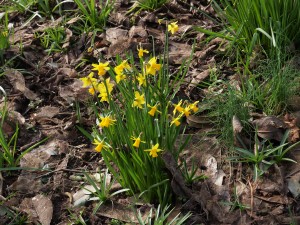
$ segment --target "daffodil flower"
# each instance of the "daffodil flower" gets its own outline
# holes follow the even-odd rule
[[[106,71],[110,70],[109,66],[108,68],[109,62],[105,62],[107,63],[92,64],[93,68],[91,69],[94,71],[98,71],[98,75],[100,76],[104,76],[106,73]]]
[[[94,148],[96,152],[101,152],[103,148],[107,148],[106,144],[105,146],[105,141],[103,140],[104,141],[100,141],[96,139],[95,138],[93,144],[97,146]]]
[[[94,87],[90,87],[88,90],[88,91],[91,95],[95,95],[95,88]]]
[[[108,127],[114,124],[116,120],[112,119],[112,118],[111,116],[107,116],[105,117],[100,117],[101,121],[99,125],[99,126],[103,128],[104,127]]]
[[[97,79],[92,77],[94,76],[94,74],[92,71],[87,77],[79,78],[83,83],[83,87],[87,87],[92,85],[93,83],[97,82]]]
[[[190,110],[189,106],[188,106],[183,109],[183,113],[186,117],[190,116],[191,112],[190,113],[191,108]]]
[[[153,118],[156,112],[161,113],[157,108],[158,106],[158,104],[156,104],[153,106],[152,106],[148,104],[147,103],[147,107],[151,108],[149,112],[148,111],[149,116],[150,114]]]
[[[177,104],[173,104],[174,108],[173,113],[174,116],[176,113],[177,112],[181,113],[185,110],[184,109],[181,105],[182,104],[182,100],[179,100],[181,101]]]
[[[141,140],[140,135],[137,137],[132,137],[130,138],[134,141],[133,146],[133,147],[138,148],[139,148],[141,142],[142,143],[146,143],[146,142]]]
[[[197,105],[199,102],[200,101],[195,101],[195,102],[189,105],[189,107],[195,114],[199,109],[197,106]]]
[[[138,57],[141,58],[143,57],[144,53],[148,54],[150,52],[148,50],[144,49],[141,47],[136,49],[138,50]]]
[[[179,126],[181,124],[180,119],[182,117],[178,116],[180,117],[173,118],[170,125],[171,127],[174,123],[175,126]]]
[[[117,84],[121,81],[126,79],[126,75],[122,73],[116,75],[116,80]]]
[[[127,61],[128,60],[123,60],[122,63],[115,67],[114,70],[117,75],[123,74],[124,73],[124,69],[130,70],[131,68]]]
[[[137,91],[135,91],[135,97],[134,101],[132,105],[134,107],[142,108],[142,105],[146,103],[145,102],[144,93],[143,95],[139,95],[141,94]]]
[[[154,158],[158,156],[158,154],[156,153],[163,151],[163,150],[158,148],[159,146],[158,142],[157,144],[153,146],[153,144],[151,149],[147,149],[143,151],[148,151],[150,156],[152,156]]]
[[[99,84],[98,83],[97,90],[98,90],[100,94],[97,96],[101,98],[100,100],[101,102],[106,101],[108,102],[108,97],[111,92],[112,92],[114,84],[110,83],[110,78],[107,78],[107,79]]]
[[[146,86],[146,76],[140,73],[139,73],[137,78],[136,79],[138,80],[139,84],[139,86]]]
[[[154,76],[156,73],[156,72],[160,70],[161,66],[162,65],[157,63],[157,59],[158,58],[154,57],[150,59],[146,66],[146,74],[150,74]]]
[[[177,20],[176,22],[170,23],[168,26],[168,31],[172,33],[173,34],[177,32],[179,28],[178,29]]]

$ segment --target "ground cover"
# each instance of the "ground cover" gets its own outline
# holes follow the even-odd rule
[[[1,103],[0,120],[0,224],[295,224],[299,223],[299,160],[300,82],[299,78],[298,33],[290,24],[299,22],[298,1],[243,1],[235,4],[231,1],[165,1],[143,0],[134,2],[126,1],[94,1],[2,0],[0,8],[0,83]]]

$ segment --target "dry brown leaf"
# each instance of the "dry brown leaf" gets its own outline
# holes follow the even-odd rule
[[[32,117],[33,120],[39,120],[43,118],[52,118],[58,114],[60,110],[58,107],[49,106],[45,106],[40,109],[38,113],[34,113]]]
[[[32,32],[34,33],[38,32],[42,32],[50,28],[55,28],[61,23],[64,18],[65,17],[57,17],[59,18],[54,21],[50,20],[48,21],[50,22],[43,23],[42,26],[40,26]]]
[[[86,88],[82,88],[82,81],[78,79],[75,79],[73,83],[71,85],[67,86],[60,86],[59,89],[59,95],[70,104],[74,102],[76,100],[85,102],[90,96]]]
[[[235,134],[238,134],[242,131],[243,127],[240,120],[239,119],[235,114],[232,119],[232,124],[233,130]]]
[[[146,30],[141,26],[132,26],[128,33],[130,39],[133,38],[144,38],[146,41],[148,37],[148,34]]]
[[[287,127],[287,125],[281,120],[274,116],[267,116],[260,119],[257,119],[252,122],[255,127],[257,128],[258,136],[262,138],[270,140],[274,140],[281,141],[285,130]]]
[[[169,43],[169,60],[171,64],[175,64],[180,65],[187,60],[191,56],[192,50],[192,46],[187,44],[179,43],[171,41]]]
[[[54,139],[50,141],[47,144],[41,145],[23,156],[20,161],[20,163],[21,167],[34,168],[42,168],[46,163],[51,156],[59,154],[58,153],[58,151],[60,144],[59,145],[60,140]]]
[[[65,29],[66,35],[63,46],[62,45],[63,50],[64,48],[68,48],[70,44],[70,40],[73,35],[73,32],[69,29],[67,28]]]
[[[23,93],[25,97],[29,99],[30,100],[37,100],[38,95],[33,92],[26,87],[25,80],[22,74],[18,71],[14,69],[9,69],[4,71],[4,75],[8,78],[11,84],[13,85],[14,89]]]
[[[190,85],[188,86],[194,86],[192,87],[196,86],[204,80],[209,77],[210,73],[210,69],[206,69],[208,70],[205,70],[201,72],[196,74],[193,78]]]
[[[27,214],[28,218],[29,221],[27,222],[33,222],[31,223],[37,224],[38,220],[38,215],[35,209],[34,208],[33,203],[31,198],[26,198],[24,199],[23,199],[19,207],[19,208],[21,212],[25,212]]]
[[[128,40],[128,31],[120,28],[110,28],[106,30],[106,40],[110,42],[112,44],[116,43],[117,42],[121,39],[127,38]]]
[[[187,123],[188,123],[190,127],[199,128],[203,128],[203,126],[210,124],[211,124],[210,118],[207,116],[201,116],[191,115],[186,118],[187,119]]]
[[[55,189],[60,186],[63,178],[63,173],[62,169],[66,169],[69,161],[69,155],[67,155],[61,163],[57,166],[55,170],[59,171],[57,172],[56,172],[53,178],[53,190],[57,190]]]
[[[77,74],[76,70],[71,68],[63,67],[64,68],[60,68],[57,73],[60,74],[64,75],[68,77],[73,78],[77,77],[78,74]]]
[[[107,204],[105,204],[101,206],[101,210],[98,210],[97,215],[98,215],[122,221],[129,223],[139,223],[136,217],[136,213],[129,207],[126,205],[125,205],[115,202],[112,205],[110,202]],[[141,212],[143,221],[147,221],[147,218],[150,212],[151,208],[146,206],[144,207],[143,208],[143,212]],[[153,213],[153,217],[155,214],[156,213]]]
[[[43,225],[50,225],[52,219],[53,211],[53,206],[52,202],[49,198],[45,196],[40,194],[32,198],[32,202],[35,210],[36,211],[39,218],[40,223]]]
[[[205,49],[201,51],[196,51],[194,55],[197,59],[198,61],[202,60],[207,57],[208,53],[212,51],[212,50],[216,48],[216,45],[212,45],[210,46]]]
[[[8,190],[20,191],[19,192],[28,194],[37,193],[41,190],[42,186],[42,184],[40,180],[39,179],[35,179],[36,176],[33,174],[27,174],[25,175],[20,175],[17,180],[13,184],[8,187]]]

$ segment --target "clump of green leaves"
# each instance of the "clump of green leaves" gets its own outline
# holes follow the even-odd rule
[[[110,13],[114,8],[114,0],[100,0],[98,5],[95,0],[83,0],[85,1],[79,0],[74,0],[74,1],[78,7],[79,10],[85,23],[87,22],[90,27],[91,31],[96,29],[102,31],[106,26],[107,21]]]
[[[1,18],[0,19],[0,65],[4,63],[4,52],[10,45],[9,40],[10,30],[8,28],[8,13],[5,13],[3,17]]]
[[[88,91],[93,95],[98,95],[98,102],[95,109],[98,120],[91,137],[96,151],[101,152],[107,167],[123,187],[129,188],[133,194],[140,193],[140,197],[144,198],[147,202],[159,203],[165,206],[170,200],[172,196],[170,185],[169,175],[166,170],[161,154],[165,151],[171,152],[176,160],[183,147],[175,148],[175,142],[180,132],[180,127],[182,118],[198,111],[197,102],[191,103],[187,101],[181,101],[177,104],[173,104],[172,101],[187,70],[187,66],[182,66],[179,72],[171,79],[169,72],[167,57],[160,58],[153,56],[147,59],[144,55],[149,53],[147,49],[138,48],[139,63],[135,63],[132,54],[123,60],[118,57],[114,68],[110,67],[108,62],[93,64],[93,70],[97,72],[96,79],[94,72],[90,73],[87,77],[81,78],[84,86],[89,87]],[[112,166],[111,162],[118,167]]]
[[[300,144],[300,142],[295,143],[287,147],[289,143],[286,143],[288,137],[289,131],[287,130],[284,135],[279,145],[274,147],[273,144],[265,140],[265,141],[260,142],[257,135],[257,131],[255,134],[255,143],[253,151],[249,149],[236,147],[234,149],[237,154],[238,155],[228,158],[234,162],[240,162],[249,163],[253,165],[254,180],[256,180],[268,170],[273,164],[277,164],[283,161],[287,161],[296,163],[295,161],[289,158],[285,157],[286,154],[298,145]]]
[[[168,217],[169,217],[173,210],[172,208],[170,211],[170,205],[165,205],[167,206],[163,207],[160,205],[158,205],[158,207],[155,213],[155,218],[153,218],[153,210],[151,209],[149,214],[145,220],[143,220],[140,211],[138,211],[137,216],[138,221],[140,225],[178,225],[185,224],[185,223],[190,216],[192,215],[191,213],[187,213],[187,214],[181,217],[179,212],[172,220],[168,221]]]
[[[0,111],[0,148],[1,146],[0,153],[0,171],[5,168],[8,169],[13,169],[19,165],[20,161],[23,157],[26,154],[42,143],[47,140],[47,138],[33,145],[25,150],[21,152],[18,151],[17,145],[19,130],[18,124],[16,124],[15,129],[15,131],[11,137],[8,137],[6,133],[4,131],[4,125],[7,121],[8,112],[7,108],[6,97],[5,98],[4,106]]]
[[[48,53],[50,54],[56,52],[60,52],[64,50],[63,47],[64,42],[65,44],[65,36],[66,38],[65,28],[63,27],[57,27],[55,28],[50,28],[46,29],[43,33],[40,34],[36,33],[36,37],[39,38],[41,44],[43,48],[45,48]]]
[[[85,176],[88,182],[92,185],[95,190],[94,195],[90,200],[94,200],[98,201],[98,202],[93,211],[94,215],[96,213],[102,204],[103,204],[114,196],[121,193],[129,191],[129,189],[123,189],[113,192],[115,193],[109,193],[111,192],[111,188],[115,181],[115,180],[112,181],[108,180],[109,174],[107,168],[103,174],[100,173],[100,177],[99,182],[95,181],[91,176],[86,173],[85,172]]]
[[[135,0],[133,5],[131,7],[129,11],[129,12],[136,11],[137,11],[137,13],[143,10],[148,10],[152,11],[159,8],[168,2],[170,0]]]
[[[300,6],[300,1],[296,0],[287,1],[283,0],[237,0],[232,1],[226,0],[219,1],[213,1],[213,4],[218,14],[223,21],[227,30],[235,37],[235,41],[241,46],[242,50],[250,49],[244,46],[249,46],[254,35],[259,31],[259,35],[258,40],[259,42],[267,52],[277,45],[281,48],[288,46],[291,42],[299,40],[300,34],[299,30],[293,28],[300,26],[300,11],[298,10]]]

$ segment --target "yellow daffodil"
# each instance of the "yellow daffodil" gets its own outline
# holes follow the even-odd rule
[[[104,141],[99,141],[96,139],[95,138],[93,144],[97,146],[94,148],[96,152],[101,152],[103,148],[104,148],[108,147],[106,146]]]
[[[92,64],[93,68],[91,69],[94,71],[98,71],[98,75],[100,76],[104,76],[106,73],[106,71],[110,70],[109,66],[108,68],[109,62],[105,62],[107,63]]]
[[[141,58],[143,57],[144,53],[148,54],[150,52],[148,50],[144,49],[141,47],[136,49],[138,50],[138,57]]]
[[[139,84],[139,86],[146,86],[146,76],[140,73],[139,73],[137,78],[136,79],[138,80]]]
[[[182,104],[182,100],[179,100],[181,101],[177,104],[173,104],[174,108],[173,113],[175,116],[176,112],[182,113],[184,110],[184,108],[180,105]]]
[[[177,118],[173,118],[170,125],[172,126],[174,123],[175,126],[179,126],[181,124],[180,119],[182,117],[175,117]]]
[[[114,84],[110,83],[110,78],[107,78],[103,83],[102,81],[99,85],[98,83],[97,90],[98,90],[100,94],[98,95],[101,99],[100,100],[101,102],[106,101],[108,102],[108,97],[111,92],[112,92]]]
[[[188,106],[184,108],[183,111],[183,112],[186,117],[190,116],[191,112],[190,113],[191,108],[190,110],[189,106]]]
[[[101,93],[97,96],[100,98],[100,102],[109,102],[108,95],[107,93]]]
[[[141,142],[142,143],[147,143],[143,141],[142,141],[140,137],[140,135],[137,137],[132,137],[130,138],[134,141],[133,145],[135,148],[139,148]]]
[[[101,121],[99,125],[99,126],[103,128],[104,127],[108,127],[114,124],[116,120],[112,119],[111,116],[108,116],[104,117],[100,117]]]
[[[161,24],[163,20],[164,19],[158,19],[158,24],[160,24],[161,26]]]
[[[197,105],[199,102],[199,101],[195,101],[195,102],[189,105],[190,110],[192,110],[195,114],[199,109]]]
[[[130,70],[131,68],[132,67],[128,64],[127,60],[123,60],[122,63],[115,67],[114,70],[117,75],[123,74],[124,73],[124,69]]]
[[[146,66],[146,74],[148,74],[155,75],[157,71],[159,71],[161,67],[161,64],[157,64],[157,59],[158,58],[154,57],[150,59]]]
[[[121,81],[126,79],[126,75],[125,75],[122,73],[118,74],[116,76],[116,82],[119,83]]]
[[[158,104],[157,104],[153,106],[152,106],[148,104],[147,106],[150,108],[151,108],[149,112],[147,113],[150,115],[154,117],[154,116],[156,112],[161,113],[157,108],[158,106]]]
[[[94,87],[90,87],[88,90],[88,91],[91,95],[95,95],[95,88]]]
[[[143,95],[139,95],[141,94],[137,91],[135,91],[135,97],[134,101],[132,105],[134,107],[142,108],[142,105],[146,103],[145,102],[144,93]]]
[[[92,77],[94,76],[94,74],[92,71],[87,77],[79,78],[83,83],[82,87],[83,85],[83,87],[87,87],[91,85],[96,82],[97,82],[97,79]]]
[[[151,152],[148,154],[154,158],[158,156],[158,154],[157,153],[162,151],[164,150],[158,149],[159,145],[157,142],[157,144],[153,146],[153,144],[151,149],[149,149],[143,150],[146,151]]]
[[[178,29],[177,20],[176,22],[170,23],[168,26],[168,31],[172,33],[173,34],[177,32],[179,28]]]

